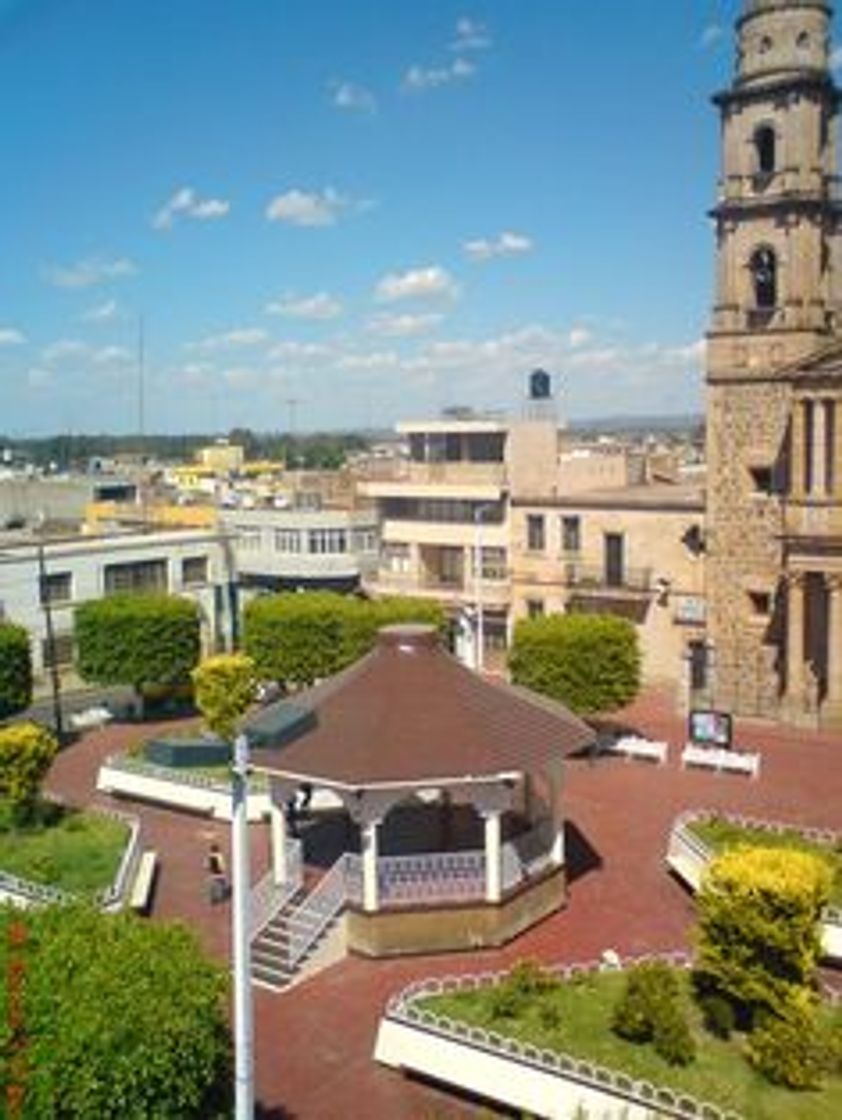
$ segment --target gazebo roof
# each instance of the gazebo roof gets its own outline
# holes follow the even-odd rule
[[[431,780],[496,777],[508,773],[535,772],[594,741],[595,732],[562,705],[523,689],[486,680],[463,666],[441,647],[433,627],[400,625],[381,629],[375,648],[358,662],[314,688],[268,707],[245,728],[252,745],[252,761],[257,769],[356,787],[374,784],[418,783]]]

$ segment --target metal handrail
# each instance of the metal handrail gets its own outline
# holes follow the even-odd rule
[[[347,898],[346,879],[346,855],[342,855],[303,902],[289,916],[288,929],[289,933],[288,956],[289,965],[294,968],[303,958],[322,933],[346,905]]]
[[[291,837],[287,839],[286,852],[286,862],[284,882],[276,883],[274,871],[271,867],[252,890],[250,898],[250,910],[249,931],[251,940],[257,937],[301,888],[303,880],[303,870],[302,841]]]

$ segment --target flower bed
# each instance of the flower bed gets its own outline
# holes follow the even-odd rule
[[[624,1041],[611,1031],[612,1013],[624,984],[623,974],[592,965],[553,970],[558,981],[518,1001],[503,996],[502,976],[485,974],[419,982],[392,1000],[383,1019],[376,1055],[379,1060],[437,1078],[517,1108],[526,1108],[544,1116],[573,1116],[580,1107],[586,1116],[644,1116],[656,1111],[667,1116],[777,1120],[828,1120],[842,1113],[842,1079],[834,1077],[821,1092],[797,1093],[769,1084],[744,1060],[742,1035],[725,1042],[705,1032],[689,995],[689,975],[682,972],[682,1000],[689,1016],[697,1048],[697,1060],[686,1066],[671,1066],[649,1046]]]

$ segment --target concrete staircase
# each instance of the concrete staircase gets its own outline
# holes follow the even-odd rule
[[[334,962],[345,954],[344,924],[340,929],[341,913],[332,914],[326,922],[322,914],[312,912],[308,903],[314,893],[309,894],[303,889],[296,893],[253,939],[251,950],[251,973],[253,982],[274,991],[283,991],[298,980]],[[292,960],[293,944],[301,946],[303,942],[308,947],[296,962]]]

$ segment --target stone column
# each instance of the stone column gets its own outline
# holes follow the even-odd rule
[[[796,718],[803,714],[805,693],[804,648],[805,605],[805,587],[806,577],[804,572],[794,572],[789,574],[787,581],[787,629],[786,652],[786,705],[791,718]]]
[[[286,883],[287,865],[287,833],[285,816],[281,808],[272,802],[270,810],[270,833],[272,870],[274,883],[278,885]]]
[[[790,478],[790,495],[796,499],[803,498],[805,489],[805,428],[804,401],[796,398],[791,415],[790,466],[789,474]]]
[[[499,810],[489,810],[484,815],[486,881],[485,902],[494,903],[500,902],[502,895],[502,830],[501,825],[503,813]]]
[[[367,912],[376,912],[379,908],[378,869],[378,832],[381,821],[377,818],[366,821],[362,827],[363,908]]]
[[[828,644],[827,691],[821,711],[821,723],[823,727],[842,728],[842,573],[833,573],[826,576],[826,584],[828,592]]]
[[[812,464],[813,493],[820,497],[825,496],[827,489],[826,452],[826,414],[824,406],[824,401],[820,398],[816,398],[813,407],[813,431]]]

